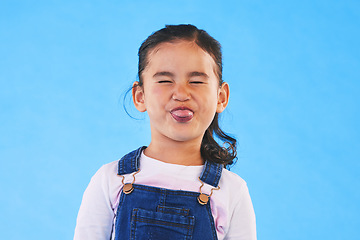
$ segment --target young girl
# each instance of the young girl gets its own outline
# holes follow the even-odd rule
[[[149,115],[151,131],[151,143],[146,147],[141,147],[129,153],[119,160],[102,166],[93,177],[84,194],[77,220],[74,240],[141,239],[244,239],[248,240],[256,239],[255,217],[251,201],[245,181],[235,174],[226,169],[236,156],[236,140],[223,132],[218,125],[218,115],[227,107],[229,96],[229,85],[222,81],[222,57],[220,44],[203,30],[198,29],[192,25],[169,25],[149,36],[139,48],[138,81],[133,84],[132,95],[136,109]],[[219,145],[220,141],[224,141],[224,148]],[[218,141],[214,140],[214,135],[218,136]]]

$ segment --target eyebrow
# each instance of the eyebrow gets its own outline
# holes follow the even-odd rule
[[[164,71],[160,72],[158,72],[153,75],[154,78],[157,77],[165,76],[170,77],[174,77],[174,74],[170,72]]]
[[[154,79],[156,77],[165,76],[170,77],[174,77],[175,75],[174,73],[166,71],[160,71],[162,72],[158,72],[153,75]],[[193,71],[195,72],[190,72],[188,75],[188,77],[194,77],[198,76],[208,78],[210,77],[205,73],[203,72]]]
[[[195,71],[188,74],[189,77],[194,77],[198,76],[208,78],[210,77],[205,73],[203,72],[199,72]]]

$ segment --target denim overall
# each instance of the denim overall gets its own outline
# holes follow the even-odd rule
[[[186,239],[205,240],[217,239],[217,235],[209,201],[201,204],[198,198],[200,193],[196,192],[177,190],[173,190],[148,186],[140,185],[134,183],[132,191],[127,193],[121,192],[115,223],[115,240],[146,240],[150,239],[159,240],[169,239],[174,240]],[[139,170],[139,160],[142,150],[147,147],[142,147],[129,153],[119,160],[118,165],[118,175],[134,173]],[[206,160],[205,165],[200,177],[201,181],[217,188],[222,173],[223,165],[212,163]]]

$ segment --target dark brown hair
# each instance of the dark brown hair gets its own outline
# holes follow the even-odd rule
[[[142,44],[139,49],[138,56],[139,56],[138,71],[138,75],[139,81],[138,86],[142,87],[143,83],[142,74],[149,62],[149,52],[161,43],[168,42],[172,42],[178,40],[194,41],[197,45],[209,54],[213,59],[217,66],[216,73],[219,80],[219,86],[221,86],[223,82],[222,77],[222,55],[220,43],[212,37],[205,31],[198,28],[190,24],[186,25],[166,25],[166,27],[155,32],[148,37]],[[221,130],[218,119],[220,114],[216,113],[212,122],[206,131],[202,140],[201,147],[201,155],[203,159],[217,163],[224,164],[224,167],[230,166],[236,157],[236,138],[231,137]],[[223,142],[223,147],[215,140],[214,135]]]

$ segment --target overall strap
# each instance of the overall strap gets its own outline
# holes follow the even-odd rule
[[[223,168],[223,166],[224,165],[215,163],[208,161],[206,161],[202,172],[200,176],[200,180],[214,187],[218,187],[218,184],[220,180]]]
[[[140,165],[139,159],[141,155],[141,153],[146,147],[147,146],[143,146],[127,154],[120,159],[118,163],[118,175],[131,174],[129,173],[137,172],[139,169],[139,163]],[[206,161],[202,172],[200,176],[200,180],[212,186],[217,187],[220,180],[223,168],[223,166],[224,165],[215,163],[208,161]]]
[[[143,146],[127,154],[120,159],[118,163],[118,175],[131,174],[129,173],[137,172],[139,169],[139,163],[140,165],[139,159],[141,155],[141,153],[146,147],[147,146]]]

